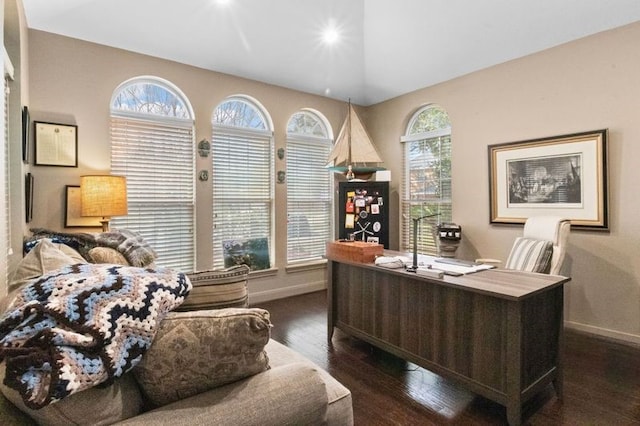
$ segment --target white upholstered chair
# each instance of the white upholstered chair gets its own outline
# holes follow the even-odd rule
[[[570,230],[570,220],[555,216],[539,216],[528,218],[525,223],[522,237],[516,238],[508,258],[505,264],[505,268],[536,272],[543,272],[555,275],[559,274],[565,257],[568,237]],[[483,263],[501,263],[494,259],[478,259],[477,261]]]
[[[548,273],[554,275],[559,274],[566,254],[566,247],[571,224],[569,220],[561,217],[551,216],[538,216],[528,218],[524,226],[523,236],[517,238],[505,265],[506,268],[543,272],[547,272],[547,267],[543,265],[545,261],[549,264]],[[543,268],[537,271],[536,268]]]

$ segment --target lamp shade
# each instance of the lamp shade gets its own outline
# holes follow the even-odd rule
[[[98,216],[105,217],[127,215],[127,196],[126,179],[124,176],[102,175],[90,175],[86,176],[81,176],[81,216]]]

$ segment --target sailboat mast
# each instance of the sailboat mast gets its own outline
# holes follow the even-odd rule
[[[349,97],[348,104],[348,113],[347,117],[348,123],[348,159],[347,166],[352,165],[352,150],[351,137],[352,133],[351,124],[351,104],[350,99]]]

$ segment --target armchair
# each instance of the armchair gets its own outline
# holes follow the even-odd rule
[[[506,268],[538,272],[543,272],[555,275],[559,274],[565,257],[567,242],[571,224],[568,219],[552,216],[538,216],[528,218],[524,226],[523,236],[516,239],[505,265]]]
[[[525,223],[522,237],[516,238],[505,264],[505,268],[534,272],[540,272],[555,275],[559,274],[565,258],[567,241],[571,225],[569,219],[553,216],[538,216],[528,218]],[[500,264],[501,260],[481,258],[475,262],[483,263]]]

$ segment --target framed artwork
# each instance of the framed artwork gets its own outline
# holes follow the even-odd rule
[[[34,188],[34,176],[30,173],[25,174],[25,219],[26,223],[32,222],[33,212]]]
[[[29,164],[29,139],[30,119],[30,115],[28,107],[24,105],[22,112],[22,158],[24,163]]]
[[[81,203],[80,186],[65,185],[65,216],[64,227],[102,227],[101,221],[101,217],[93,217],[81,216]]]
[[[490,222],[523,224],[529,216],[550,215],[561,216],[570,219],[573,227],[608,230],[607,129],[531,140],[492,145],[488,146],[490,183]]]
[[[35,165],[46,166],[77,167],[77,150],[78,146],[77,125],[69,125],[34,121],[35,135],[34,139],[35,147]]]

